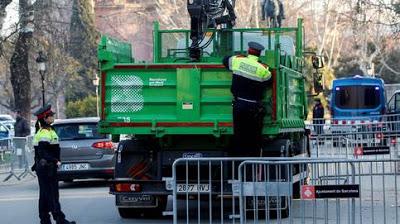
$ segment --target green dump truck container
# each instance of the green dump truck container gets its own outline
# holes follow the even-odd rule
[[[262,52],[261,61],[269,65],[272,73],[272,83],[266,92],[264,101],[266,109],[263,132],[265,143],[263,149],[263,156],[297,156],[306,154],[307,139],[304,122],[307,112],[307,103],[305,87],[303,48],[303,31],[302,20],[298,20],[297,27],[283,28],[236,29],[209,31],[216,32],[205,39],[210,43],[202,52],[201,62],[192,63],[188,60],[189,30],[160,30],[158,24],[154,25],[154,42],[153,61],[149,63],[135,62],[130,45],[103,35],[98,48],[98,56],[101,73],[101,111],[100,132],[116,135],[130,135],[131,139],[120,142],[116,154],[115,177],[111,192],[116,195],[116,202],[121,216],[126,217],[146,210],[154,215],[165,208],[167,195],[172,194],[165,189],[164,177],[171,176],[171,166],[175,159],[194,155],[203,157],[216,156],[229,156],[233,136],[232,119],[232,96],[230,90],[232,75],[221,63],[225,55],[246,54],[248,41],[256,41],[264,45],[266,50]],[[125,183],[136,184],[141,188],[141,192],[123,192],[120,188]],[[136,198],[128,203],[120,199],[127,196]],[[245,149],[242,157],[246,157]],[[144,203],[143,196],[148,199]]]

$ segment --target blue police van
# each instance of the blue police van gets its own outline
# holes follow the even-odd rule
[[[343,78],[335,80],[333,82],[330,106],[332,119],[334,123],[347,123],[348,121],[361,120],[380,120],[381,116],[385,114],[386,108],[386,98],[384,88],[384,82],[381,78],[366,77],[357,75],[349,78]]]

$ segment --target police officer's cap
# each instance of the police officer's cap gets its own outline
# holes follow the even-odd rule
[[[255,50],[260,52],[264,50],[265,49],[264,46],[263,46],[260,44],[256,42],[249,42],[248,45],[248,47]]]
[[[46,117],[53,116],[55,114],[51,109],[51,105],[45,105],[45,106],[41,108],[33,114],[39,119],[45,118]]]

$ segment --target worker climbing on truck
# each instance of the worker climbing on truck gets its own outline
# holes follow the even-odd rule
[[[248,47],[248,55],[246,56],[239,55],[235,56],[228,56],[223,59],[223,63],[225,67],[233,72],[231,91],[233,95],[233,116],[234,138],[234,142],[233,155],[240,155],[243,150],[250,152],[252,156],[258,156],[261,148],[263,120],[265,115],[265,109],[262,100],[271,76],[268,66],[260,62],[259,58],[264,48],[261,44],[254,42],[249,42]]]

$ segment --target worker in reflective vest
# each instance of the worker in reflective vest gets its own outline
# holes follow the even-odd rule
[[[51,109],[51,105],[49,105],[38,110],[34,115],[37,116],[36,131],[33,142],[35,150],[35,161],[34,170],[36,171],[38,179],[40,192],[39,197],[39,216],[41,224],[51,224],[50,216],[50,212],[57,224],[75,224],[75,222],[66,220],[64,214],[61,210],[61,207],[59,201],[59,192],[57,176],[57,168],[61,165],[60,158],[60,148],[58,142],[58,137],[51,125],[54,121],[54,113]]]
[[[223,63],[225,67],[233,72],[231,91],[233,95],[233,117],[234,139],[233,156],[255,156],[259,155],[262,145],[262,134],[263,122],[265,114],[265,108],[262,102],[271,76],[268,66],[260,62],[259,58],[264,48],[261,44],[254,42],[249,42],[248,55],[244,56],[239,55],[235,56],[228,56],[223,59]]]

